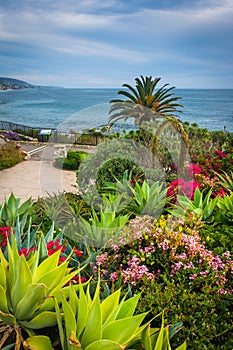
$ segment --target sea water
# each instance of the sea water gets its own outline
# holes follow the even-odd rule
[[[0,91],[0,121],[7,121],[21,124],[27,126],[42,128],[57,128],[66,131],[75,130],[80,132],[86,129],[97,128],[108,124],[110,100],[122,97],[116,93],[121,89],[101,88],[97,89],[79,88],[39,87],[30,89]],[[175,96],[183,97],[178,102],[183,104],[183,112],[179,115],[179,119],[183,121],[187,121],[191,124],[196,122],[200,127],[212,130],[223,130],[225,126],[227,131],[233,132],[233,89],[174,89]],[[133,128],[133,120],[124,124],[123,122],[121,127],[127,129]]]

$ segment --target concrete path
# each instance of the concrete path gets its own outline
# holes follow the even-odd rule
[[[72,192],[77,193],[78,191],[76,185],[76,171],[67,171],[58,169],[53,166],[52,162],[53,149],[49,147],[38,156],[38,154],[33,159],[33,155],[30,160],[26,160],[11,168],[0,171],[0,204],[13,192],[16,197],[20,197],[22,202],[31,197],[34,199],[38,199],[38,197],[46,197],[53,194],[57,194],[67,192]]]

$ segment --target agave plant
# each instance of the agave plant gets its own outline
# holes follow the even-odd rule
[[[193,200],[183,195],[177,195],[178,204],[172,206],[174,207],[168,211],[173,215],[177,217],[183,217],[185,211],[192,212],[196,214],[201,217],[203,221],[209,222],[213,222],[215,218],[214,213],[215,209],[217,208],[217,204],[219,199],[220,198],[216,197],[213,200],[211,197],[212,192],[211,188],[205,196],[202,190],[201,192],[198,187],[197,187],[194,192],[194,196]]]
[[[62,294],[61,299],[61,310],[57,301],[56,308],[58,325],[61,343],[63,350],[111,350],[128,349],[165,350],[171,350],[169,339],[181,328],[182,323],[175,325],[164,327],[164,320],[162,317],[162,325],[161,329],[156,328],[151,331],[149,325],[152,320],[144,323],[145,319],[149,312],[135,315],[135,311],[141,294],[138,294],[126,300],[126,294],[120,301],[121,295],[121,290],[119,289],[114,292],[101,301],[100,296],[100,281],[99,279],[93,297],[90,292],[90,284],[88,284],[86,292],[81,284],[77,293],[71,284],[68,298]],[[185,342],[181,347],[175,350],[186,350]],[[154,317],[160,316],[160,314]]]
[[[103,210],[102,210],[98,214],[93,208],[91,220],[89,221],[80,216],[78,222],[78,229],[77,238],[80,237],[84,241],[87,246],[101,247],[105,246],[107,242],[111,239],[115,239],[129,220],[129,214],[123,215],[117,215],[115,211],[110,211],[108,206]]]
[[[62,303],[63,318],[57,302],[56,307],[59,331],[62,348],[64,350],[78,349],[83,350],[115,350],[124,349],[139,340],[142,330],[149,324],[141,325],[148,312],[134,316],[135,309],[139,299],[140,295],[137,295],[127,300],[124,297],[120,302],[120,289],[116,291],[101,302],[100,299],[100,289],[98,284],[92,299],[89,284],[86,293],[81,285],[77,294],[71,285],[68,302],[65,296],[61,295]]]
[[[233,221],[233,194],[229,195],[225,195],[223,198],[219,198],[217,205],[220,210],[218,213],[218,218],[220,222],[230,225],[232,225]]]
[[[171,338],[171,334],[169,326],[164,327],[164,316],[162,316],[162,324],[160,330],[156,329],[151,329],[150,326],[149,326],[142,331],[141,341],[142,343],[143,349],[148,350],[172,350],[169,339]],[[186,350],[186,342],[185,342],[177,348],[174,350]],[[175,330],[175,334],[179,329],[178,327],[178,330]],[[175,327],[172,328],[175,329]]]
[[[33,208],[32,205],[31,198],[30,198],[21,204],[20,203],[20,198],[16,198],[12,192],[8,199],[5,199],[5,202],[1,205],[0,206],[0,226],[13,226],[16,220],[18,216],[21,220],[27,216],[32,213]]]
[[[24,341],[23,333],[27,333],[29,337],[28,342],[34,344],[34,349],[39,349],[40,338],[37,337],[35,330],[56,325],[57,319],[54,309],[54,296],[59,295],[60,289],[66,291],[67,287],[63,287],[80,271],[76,270],[72,271],[68,267],[68,259],[59,265],[59,261],[60,251],[58,251],[44,260],[42,263],[39,263],[39,254],[37,250],[29,260],[18,253],[17,245],[15,238],[12,247],[9,242],[7,248],[8,254],[8,261],[5,257],[1,249],[0,252],[0,319],[1,323],[0,332],[0,349],[11,334],[15,334],[15,350],[20,349],[20,346]]]
[[[136,182],[134,187],[130,187],[133,195],[133,198],[128,207],[128,210],[136,214],[148,215],[153,216],[157,216],[161,213],[169,199],[166,196],[167,192],[167,188],[164,189],[162,184],[158,181],[154,182],[151,187],[145,179],[141,186]]]

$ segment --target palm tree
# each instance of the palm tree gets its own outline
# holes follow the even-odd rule
[[[161,78],[144,77],[140,75],[140,78],[135,78],[136,86],[135,88],[127,84],[121,85],[131,91],[119,90],[118,94],[128,98],[124,100],[118,99],[111,100],[112,105],[109,112],[110,115],[109,120],[109,124],[110,128],[116,121],[123,120],[125,121],[130,118],[135,118],[135,124],[141,127],[143,122],[155,121],[162,118],[163,120],[159,127],[155,127],[155,134],[151,129],[151,137],[149,137],[150,147],[154,155],[156,153],[157,143],[164,131],[171,125],[176,130],[178,135],[180,135],[182,140],[178,167],[182,167],[184,162],[186,153],[188,148],[188,137],[184,130],[182,122],[176,117],[175,113],[179,113],[183,112],[179,108],[183,108],[183,105],[177,102],[182,97],[175,97],[173,91],[176,87],[168,87],[170,84],[165,84],[161,87],[157,89],[157,84],[160,82]]]
[[[177,109],[184,106],[176,102],[182,97],[175,97],[172,91],[175,87],[168,87],[169,84],[164,84],[162,87],[155,90],[161,78],[144,77],[140,75],[140,78],[136,78],[136,89],[128,84],[123,84],[122,86],[130,90],[130,92],[123,90],[118,91],[118,94],[126,97],[126,100],[116,99],[110,101],[112,104],[109,114],[110,114],[109,121],[111,127],[116,122],[123,119],[125,121],[129,118],[135,118],[135,125],[141,125],[143,121],[149,121],[163,117],[174,115],[174,113],[180,112],[182,111]]]

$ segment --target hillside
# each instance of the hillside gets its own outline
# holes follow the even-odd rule
[[[3,77],[0,77],[0,90],[17,89],[33,88],[36,86],[31,84],[30,84],[24,81],[16,79]]]

